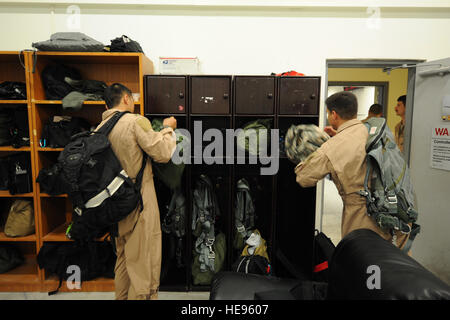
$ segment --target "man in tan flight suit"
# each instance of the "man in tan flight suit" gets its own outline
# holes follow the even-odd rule
[[[397,115],[401,117],[401,121],[396,125],[395,130],[395,137],[396,143],[398,146],[401,152],[403,152],[404,148],[404,130],[405,126],[406,104],[406,95],[403,95],[398,98],[396,108],[395,106],[395,111]]]
[[[325,131],[332,137],[313,153],[303,162],[299,163],[295,168],[296,180],[302,187],[312,187],[329,173],[343,201],[343,210],[341,228],[341,236],[343,237],[355,229],[371,229],[387,240],[392,240],[391,234],[380,229],[367,213],[366,206],[366,199],[357,192],[364,189],[364,181],[366,170],[366,154],[365,147],[369,132],[362,122],[356,119],[357,113],[357,100],[355,95],[349,92],[339,92],[326,99],[328,120],[332,128],[326,127]],[[397,245],[401,248],[406,244],[407,236],[397,232]]]
[[[159,287],[161,263],[161,239],[160,216],[155,190],[151,163],[148,159],[143,175],[141,190],[143,205],[142,212],[135,210],[118,223],[118,236],[116,240],[117,259],[115,269],[115,294],[117,300],[135,300],[156,299]],[[143,152],[147,153],[153,161],[165,163],[169,161],[176,147],[174,131],[176,127],[176,120],[172,117],[165,119],[163,123],[165,128],[159,132],[153,131],[150,121],[141,115],[133,114],[135,108],[131,90],[120,84],[113,84],[105,90],[105,101],[108,109],[102,115],[101,127],[115,112],[127,111],[132,112],[122,116],[109,135],[112,148],[124,169],[130,177],[136,177],[142,165]]]

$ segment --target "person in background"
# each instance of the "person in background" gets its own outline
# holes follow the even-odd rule
[[[395,111],[397,115],[401,117],[401,121],[396,125],[395,130],[395,137],[396,143],[398,146],[401,152],[403,152],[404,148],[404,132],[405,124],[406,102],[406,95],[401,95],[397,100],[397,104],[395,107]]]
[[[176,148],[176,140],[174,130],[178,124],[173,116],[163,120],[164,129],[158,132],[153,131],[150,121],[145,117],[134,113],[135,107],[131,91],[121,84],[115,83],[105,89],[104,93],[107,111],[102,114],[102,121],[99,126],[103,125],[117,112],[131,112],[122,116],[112,130],[108,137],[112,148],[123,168],[133,180],[141,168],[144,152],[149,155],[143,175],[141,190],[143,208],[140,213],[138,208],[132,212],[118,223],[118,235],[116,239],[115,294],[116,300],[142,300],[157,299],[159,287],[162,254],[160,216],[153,179],[152,166],[152,161],[166,163],[170,160]]]
[[[336,133],[333,138],[326,141],[304,161],[299,163],[295,168],[296,180],[302,187],[310,187],[314,186],[329,173],[344,203],[341,224],[341,236],[344,237],[353,230],[363,228],[372,230],[385,239],[392,241],[392,235],[388,232],[383,231],[367,213],[366,200],[358,191],[364,190],[364,183],[367,166],[366,161],[366,144],[368,137],[368,131],[366,127],[357,117],[357,98],[353,93],[343,91],[331,95],[326,101],[328,120],[332,128]],[[397,246],[403,249],[409,236],[396,231]]]
[[[372,104],[369,109],[367,118],[361,121],[364,122],[373,117],[383,117],[383,109],[382,105],[378,104]]]

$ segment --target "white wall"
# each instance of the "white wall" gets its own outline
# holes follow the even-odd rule
[[[167,6],[81,5],[80,28],[70,30],[68,26],[67,6],[42,4],[4,4],[0,3],[0,28],[2,32],[0,50],[16,50],[31,48],[31,43],[48,39],[53,32],[64,31],[80,31],[106,44],[112,39],[123,34],[127,35],[141,44],[147,56],[155,62],[156,73],[158,56],[199,57],[202,72],[206,74],[266,74],[291,70],[322,77],[321,93],[325,92],[326,59],[346,58],[417,59],[433,60],[447,57],[450,52],[448,33],[450,29],[450,10],[448,4],[439,8],[418,9],[414,8],[383,8],[378,12],[356,7],[340,8],[312,7],[249,7]],[[318,211],[320,210],[321,197],[318,193]],[[322,124],[324,115],[322,111],[320,123]],[[321,100],[323,110],[324,93]],[[449,241],[447,236],[443,240]]]

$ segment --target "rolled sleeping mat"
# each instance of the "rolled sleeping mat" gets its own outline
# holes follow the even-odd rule
[[[300,125],[291,125],[286,134],[285,139],[285,149],[287,157],[294,163],[297,164],[306,160],[307,157],[314,152],[325,142],[330,138],[330,136],[314,124],[302,124]]]

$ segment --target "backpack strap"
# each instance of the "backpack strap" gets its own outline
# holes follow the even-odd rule
[[[237,231],[241,234],[244,241],[250,236],[251,232],[249,229],[253,228],[254,226],[255,213],[251,196],[249,190],[248,182],[244,178],[237,181],[237,192],[235,212],[235,223]]]
[[[108,136],[111,131],[122,116],[129,112],[128,111],[122,112],[117,111],[103,126],[96,131],[96,133],[100,133],[105,135]]]

